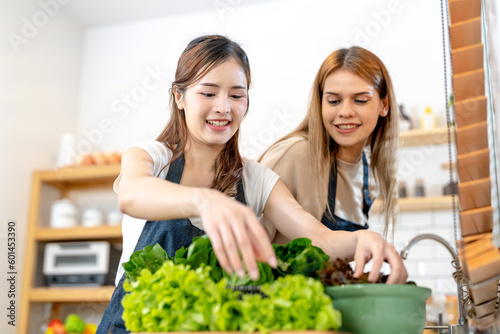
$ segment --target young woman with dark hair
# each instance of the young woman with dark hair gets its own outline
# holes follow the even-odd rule
[[[220,264],[226,271],[245,276],[245,269],[253,279],[259,278],[256,261],[268,262],[272,267],[277,264],[268,233],[257,218],[264,212],[274,227],[289,238],[306,237],[332,257],[353,258],[357,264],[356,275],[360,276],[365,263],[373,258],[377,271],[384,260],[389,262],[392,270],[388,283],[405,283],[407,276],[402,260],[393,247],[385,242],[378,233],[363,231],[359,233],[332,232],[300,207],[287,188],[274,172],[256,162],[241,158],[238,149],[239,127],[248,109],[248,89],[251,81],[250,70],[246,54],[236,43],[222,36],[201,36],[191,42],[180,57],[171,91],[171,118],[165,129],[156,141],[141,142],[126,150],[122,159],[122,171],[114,186],[118,193],[120,209],[126,214],[123,223],[123,251],[121,263],[127,261],[133,251],[158,242],[172,257],[176,250],[191,243],[193,237],[207,233]],[[117,276],[117,287],[99,326],[98,333],[125,333],[124,323],[121,319],[124,275],[122,269]],[[375,271],[368,278],[373,281],[379,277]]]

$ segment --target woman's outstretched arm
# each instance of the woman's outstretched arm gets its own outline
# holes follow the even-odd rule
[[[372,282],[376,281],[384,260],[389,263],[391,270],[387,283],[405,283],[408,275],[402,259],[393,247],[382,238],[380,234],[371,231],[363,230],[354,232],[342,231],[332,231],[325,226],[301,207],[281,180],[278,180],[269,197],[265,207],[264,213],[267,218],[283,235],[289,239],[304,237],[311,239],[313,244],[321,248],[332,258],[345,258],[354,259],[356,264],[355,277],[361,276],[365,265],[368,261],[373,260],[373,268],[368,278]]]
[[[259,222],[254,212],[248,207],[214,189],[192,187],[184,186],[158,178],[153,176],[153,160],[147,152],[139,148],[131,148],[123,154],[121,178],[118,188],[119,206],[122,212],[133,217],[149,220],[167,220],[180,218],[197,217],[201,218],[204,230],[210,239],[216,255],[222,267],[230,273],[234,270],[240,277],[245,275],[245,267],[252,278],[257,279],[258,275],[257,261],[268,262],[271,266],[276,267],[276,258],[267,232]],[[245,263],[244,267],[241,260]]]

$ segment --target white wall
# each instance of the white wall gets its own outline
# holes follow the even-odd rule
[[[440,1],[433,0],[411,1],[364,1],[361,7],[357,1],[297,0],[293,1],[277,1],[232,7],[224,11],[214,10],[138,22],[93,28],[86,31],[81,102],[79,112],[79,153],[83,154],[89,149],[101,150],[122,149],[137,140],[156,137],[168,120],[168,89],[172,81],[178,57],[188,42],[198,35],[212,33],[224,34],[239,42],[248,53],[252,65],[253,83],[250,93],[250,111],[242,126],[242,154],[254,159],[273,142],[294,128],[304,116],[311,86],[317,70],[326,56],[339,47],[361,45],[373,51],[384,61],[392,77],[398,101],[404,103],[417,128],[419,116],[426,106],[431,106],[438,115],[440,127],[446,125]],[[442,187],[448,183],[449,174],[439,166],[448,159],[447,146],[432,147],[405,149],[399,154],[403,164],[399,175],[405,179],[412,194],[416,178],[424,177],[428,196],[442,195]],[[457,293],[452,278],[451,256],[438,245],[427,242],[415,247],[407,264],[411,279],[442,293]],[[424,232],[437,232],[454,245],[453,215],[449,212],[406,213],[400,216],[400,227],[396,235],[396,247],[400,250],[411,237]],[[156,82],[150,78],[152,69],[161,73]],[[153,89],[144,89],[143,80],[156,85]],[[372,227],[379,228],[375,221]]]
[[[16,288],[15,295],[17,322],[20,312],[19,308],[22,273],[31,180],[32,170],[51,167],[57,151],[59,137],[62,132],[74,132],[77,128],[78,95],[80,84],[80,66],[83,31],[80,26],[64,15],[63,8],[52,7],[53,18],[44,13],[36,1],[0,1],[0,64],[1,68],[0,81],[0,224],[0,247],[3,251],[0,260],[0,267],[4,276],[0,281],[1,307],[5,311],[11,298],[7,298],[8,286],[6,281],[7,263],[7,223],[13,219],[16,223]],[[0,322],[0,332],[9,334],[18,332],[15,327],[7,325],[6,312]],[[9,38],[23,38],[23,31],[28,38],[22,40],[21,44],[11,43]],[[33,30],[28,29],[24,19],[37,24]]]
[[[376,1],[364,2],[361,11],[358,2],[316,0],[312,1],[276,1],[239,6],[178,16],[89,29],[86,33],[84,52],[84,67],[78,125],[80,138],[78,151],[82,154],[89,149],[121,149],[139,139],[156,137],[168,120],[167,95],[179,55],[189,41],[200,34],[215,33],[224,34],[241,43],[249,55],[253,73],[253,87],[250,92],[250,111],[242,127],[242,154],[254,158],[275,140],[293,128],[303,118],[312,81],[319,66],[326,56],[338,47],[360,44],[374,51],[387,65],[394,80],[398,98],[416,118],[428,104],[442,115],[444,111],[440,7],[438,1]],[[142,81],[148,78],[150,69],[157,69],[162,72],[157,86],[151,90],[142,88]],[[120,101],[127,95],[131,96],[131,107]],[[102,121],[110,126],[99,127]]]
[[[128,23],[84,29],[64,13],[64,5],[31,37],[15,51],[7,38],[0,39],[0,63],[2,70],[0,77],[0,154],[2,161],[0,168],[0,223],[0,246],[5,247],[7,222],[13,218],[18,224],[18,267],[21,272],[28,210],[31,173],[33,169],[53,167],[61,133],[74,131],[78,136],[78,153],[83,154],[90,150],[122,149],[134,141],[146,138],[155,138],[168,119],[167,94],[179,55],[190,40],[201,34],[215,33],[224,34],[239,42],[249,54],[253,75],[250,111],[242,127],[242,153],[254,159],[271,143],[292,129],[303,118],[313,77],[324,58],[336,48],[357,44],[371,49],[385,62],[392,76],[399,102],[404,103],[417,123],[419,113],[429,104],[440,116],[440,125],[444,125],[444,106],[440,6],[437,0],[385,0],[369,1],[315,0],[271,1],[246,5],[243,1],[219,0],[213,10]],[[33,21],[33,15],[40,19],[40,4],[34,0],[14,1],[0,1],[1,36],[7,37],[10,32],[22,34],[23,18]],[[433,176],[428,182],[432,193],[438,192],[443,181],[442,171],[436,173],[437,164],[444,159],[442,150],[438,149],[426,155],[426,162],[414,170],[408,177],[409,182],[420,175]],[[6,322],[0,322],[0,333],[14,333],[11,327],[3,328]],[[0,268],[6,268],[5,258],[1,257]],[[0,281],[0,291],[5,291],[5,281]]]

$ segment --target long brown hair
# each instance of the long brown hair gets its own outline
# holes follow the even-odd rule
[[[374,174],[383,204],[383,213],[385,225],[384,236],[386,236],[390,225],[395,224],[397,203],[396,196],[396,180],[397,164],[396,153],[398,145],[398,124],[399,114],[391,79],[387,70],[382,61],[373,53],[361,47],[353,46],[354,47],[340,49],[334,52],[327,57],[318,71],[312,88],[310,100],[306,117],[293,132],[278,141],[279,142],[294,136],[303,136],[308,139],[313,175],[318,195],[326,204],[327,212],[331,212],[327,201],[328,191],[328,173],[322,172],[331,168],[331,154],[335,155],[338,151],[338,144],[333,141],[323,125],[322,112],[322,100],[326,78],[335,71],[341,69],[347,70],[359,76],[375,88],[382,100],[387,97],[389,104],[389,110],[387,116],[383,117],[379,116],[376,127],[368,139],[366,144],[371,152],[370,167]]]
[[[174,80],[170,89],[170,105],[171,113],[169,121],[161,134],[157,137],[157,141],[163,142],[173,153],[172,161],[178,158],[184,151],[189,135],[183,109],[179,109],[175,100],[175,92],[183,95],[188,87],[199,80],[213,68],[234,58],[241,66],[246,76],[248,90],[251,80],[251,73],[247,55],[239,45],[226,37],[218,35],[207,35],[196,38],[190,42],[179,58]],[[224,148],[218,155],[215,162],[215,176],[211,187],[231,196],[236,196],[237,186],[242,179],[243,162],[238,148],[239,128],[231,139],[227,142]]]

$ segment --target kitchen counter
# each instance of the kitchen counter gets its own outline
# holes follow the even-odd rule
[[[350,334],[346,332],[328,331],[324,331],[306,330],[304,331],[298,330],[294,331],[276,331],[268,333],[270,334]],[[147,333],[143,332],[139,333],[135,332],[132,334],[207,334],[211,333],[224,334],[244,334],[244,332],[234,331],[216,332],[202,331],[200,332],[176,332],[154,333],[150,333],[152,332]]]

